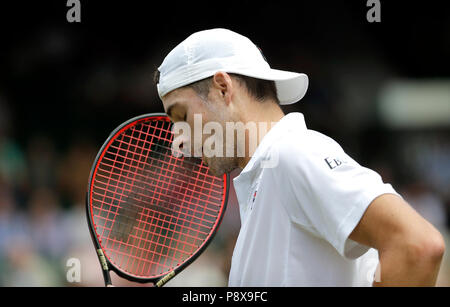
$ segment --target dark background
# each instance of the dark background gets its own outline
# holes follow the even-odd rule
[[[261,47],[273,68],[304,71],[310,75],[311,89],[302,104],[310,105],[323,100],[330,104],[335,104],[340,91],[330,67],[358,58],[362,62],[381,61],[394,75],[417,78],[431,78],[448,77],[450,48],[450,13],[443,1],[429,1],[415,4],[408,1],[382,1],[382,23],[370,23],[366,21],[367,1],[300,1],[292,2],[274,1],[266,2],[236,1],[219,5],[209,2],[185,2],[109,1],[81,1],[82,23],[67,23],[66,18],[66,1],[20,2],[1,3],[1,86],[3,94],[12,102],[14,122],[20,122],[13,133],[21,140],[25,140],[31,127],[35,130],[56,133],[64,139],[75,130],[98,134],[102,137],[118,122],[140,113],[162,110],[151,82],[152,72],[175,45],[193,32],[207,28],[226,27],[249,37]],[[310,124],[323,126],[325,119]],[[107,122],[113,125],[99,131]],[[366,101],[376,99],[367,94]],[[352,73],[344,70],[337,74]],[[369,75],[371,71],[367,70],[363,73]]]
[[[286,112],[296,111],[305,113],[307,125],[336,139],[349,154],[362,164],[377,171],[434,224],[445,232],[448,228],[450,207],[450,124],[393,128],[385,124],[378,109],[382,89],[393,80],[406,80],[421,83],[450,80],[450,10],[444,1],[381,1],[381,23],[368,23],[366,1],[275,1],[265,2],[235,1],[230,2],[114,1],[81,0],[81,23],[70,23],[66,21],[67,1],[4,1],[0,3],[0,214],[6,222],[0,228],[0,259],[5,259],[0,267],[0,285],[21,285],[31,282],[20,274],[41,272],[32,261],[43,262],[37,267],[58,268],[42,284],[57,285],[66,283],[64,262],[70,255],[89,254],[90,244],[84,232],[84,219],[79,224],[89,171],[97,150],[109,133],[120,123],[139,114],[163,111],[152,80],[153,72],[171,49],[193,32],[210,28],[225,27],[247,36],[262,49],[272,67],[306,73],[310,79],[309,91],[301,102],[285,108]],[[229,259],[226,253],[233,244],[240,223],[236,211],[236,201],[231,198],[229,223],[225,222],[222,238],[212,250],[225,255],[218,265],[226,278]],[[36,259],[12,260],[25,250],[34,252]],[[66,233],[73,234],[73,225],[78,225],[80,235],[68,243],[64,238]],[[450,276],[446,267],[442,283],[448,283]],[[62,215],[66,222],[62,226],[56,223]],[[10,241],[23,243],[8,248]],[[11,230],[8,223],[15,224],[18,230]],[[61,238],[53,238],[55,231],[60,233]],[[35,248],[30,241],[41,242]]]

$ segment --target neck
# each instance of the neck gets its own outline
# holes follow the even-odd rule
[[[254,152],[266,134],[269,132],[273,125],[283,118],[285,114],[277,103],[270,101],[261,102],[257,101],[252,102],[254,103],[248,104],[250,106],[243,112],[244,116],[241,120],[248,127],[252,127],[256,128],[256,133],[251,131],[248,129],[245,130],[245,156],[239,159],[239,167],[244,168],[250,160]]]

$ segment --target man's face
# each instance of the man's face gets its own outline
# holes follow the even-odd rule
[[[191,131],[190,148],[191,155],[194,155],[195,150],[194,145],[196,140],[198,148],[201,148],[202,161],[207,164],[214,175],[220,176],[233,170],[238,167],[238,162],[236,157],[225,157],[226,146],[234,146],[234,144],[226,144],[225,135],[226,121],[235,121],[235,117],[223,100],[220,95],[220,91],[211,89],[208,97],[201,98],[192,88],[184,87],[175,90],[169,93],[162,98],[164,109],[174,123],[186,122],[189,126]],[[223,145],[223,154],[219,156],[208,156],[205,152],[203,145],[206,139],[212,135],[204,134],[203,129],[207,122],[216,122],[222,127],[223,135],[222,143]],[[194,122],[194,118],[198,119],[201,114],[201,124]],[[193,135],[201,135],[201,139],[195,139]],[[200,127],[201,131],[194,131]],[[197,143],[201,141],[201,145]]]

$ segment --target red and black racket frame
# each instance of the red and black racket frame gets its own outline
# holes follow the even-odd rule
[[[113,140],[114,137],[122,130],[126,130],[126,127],[133,124],[137,125],[138,123],[147,121],[147,119],[159,117],[170,122],[169,117],[164,113],[150,113],[137,116],[128,120],[117,127],[109,136],[100,149],[95,159],[89,176],[88,189],[86,195],[86,212],[87,220],[91,236],[102,270],[105,286],[112,286],[112,283],[109,271],[113,271],[119,276],[132,282],[147,283],[153,282],[155,286],[160,287],[166,283],[189,265],[202,254],[214,237],[218,230],[222,221],[227,206],[230,180],[229,174],[223,174],[225,196],[223,200],[222,211],[217,222],[216,226],[201,247],[184,262],[173,270],[160,276],[149,278],[139,277],[131,275],[116,267],[108,258],[98,239],[95,229],[91,207],[91,201],[90,197],[91,193],[93,177],[98,166],[98,162],[101,158],[106,149]]]

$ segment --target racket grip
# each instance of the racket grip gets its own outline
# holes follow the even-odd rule
[[[105,287],[113,287],[111,280],[110,273],[109,275],[109,270],[107,262],[103,252],[101,248],[100,247],[97,251],[98,258],[100,262],[102,268],[103,278],[104,276]]]
[[[115,287],[112,284],[110,276],[109,271],[104,271],[103,269],[103,275],[105,283],[105,287]]]
[[[175,271],[173,271],[169,273],[162,278],[157,282],[155,284],[156,287],[161,287],[165,284],[176,275]]]

